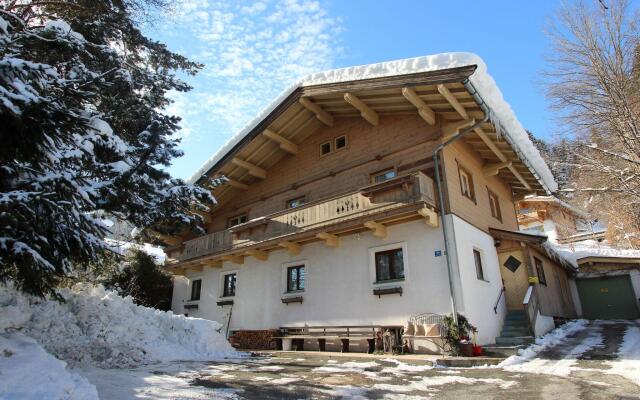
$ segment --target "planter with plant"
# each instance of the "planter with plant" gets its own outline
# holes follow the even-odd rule
[[[461,354],[462,348],[471,346],[470,338],[472,334],[477,332],[477,328],[470,323],[465,316],[458,314],[458,321],[457,326],[454,322],[453,315],[444,316],[443,322],[445,330],[445,340],[450,350],[451,354],[456,356]]]

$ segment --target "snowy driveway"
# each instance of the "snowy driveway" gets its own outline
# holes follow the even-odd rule
[[[103,370],[81,371],[97,387],[102,399],[126,399],[131,398],[154,399],[296,399],[304,398],[323,399],[401,399],[422,398],[447,399],[590,399],[640,399],[640,322],[613,322],[595,321],[551,346],[541,347],[542,351],[533,358],[512,360],[508,366],[465,369],[445,368],[434,368],[429,364],[390,358],[375,359],[351,358],[303,354],[283,354],[273,357],[260,357],[214,363],[175,363],[129,370]]]

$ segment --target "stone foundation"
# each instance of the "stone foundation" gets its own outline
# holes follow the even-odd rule
[[[276,350],[276,341],[274,337],[278,336],[278,330],[239,330],[237,331],[233,331],[229,338],[229,341],[234,348],[249,350]]]

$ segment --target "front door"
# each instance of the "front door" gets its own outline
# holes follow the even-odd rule
[[[522,310],[524,297],[529,286],[527,268],[521,251],[517,251],[499,255],[501,274],[505,290],[506,303],[508,310]]]
[[[594,278],[588,278],[577,280],[576,282],[582,305],[583,314],[584,318],[591,319],[633,319],[640,318],[640,312],[637,305],[635,295],[629,275],[623,275],[617,276]]]

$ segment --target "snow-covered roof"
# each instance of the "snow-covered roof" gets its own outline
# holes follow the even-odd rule
[[[554,196],[533,196],[529,197],[525,197],[522,201],[531,202],[544,202],[555,203],[568,210],[572,212],[579,217],[585,219],[589,219],[589,215],[585,212],[566,202],[561,200]]]
[[[298,88],[306,86],[362,80],[441,70],[474,65],[478,68],[470,77],[471,82],[491,111],[490,117],[496,128],[497,132],[505,138],[547,191],[553,192],[557,191],[557,184],[550,170],[511,108],[504,98],[493,78],[488,74],[486,65],[480,57],[472,53],[458,52],[439,54],[359,66],[331,70],[308,75],[299,80],[285,90],[243,128],[232,137],[189,178],[189,183],[194,183],[211,169],[279,105]]]
[[[562,245],[553,243],[549,241],[545,242],[544,246],[551,249],[565,259],[570,261],[575,267],[578,267],[578,261],[584,258],[591,257],[616,258],[640,258],[640,250],[628,249],[621,249],[612,247],[594,240],[587,240],[571,244]]]

